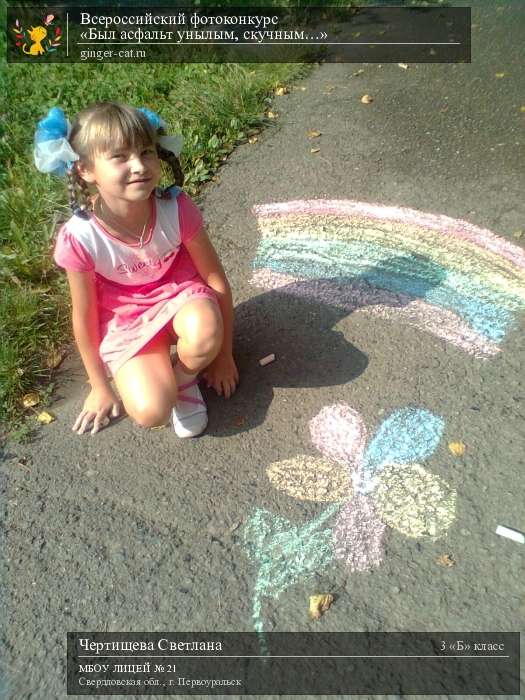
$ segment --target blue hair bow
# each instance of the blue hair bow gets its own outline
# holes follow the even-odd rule
[[[157,139],[160,145],[165,149],[172,152],[177,156],[180,154],[183,144],[183,139],[181,135],[158,135]],[[137,109],[144,114],[156,132],[161,128],[166,130],[167,126],[166,123],[161,119],[159,115],[150,109],[141,107]]]
[[[155,130],[157,130],[160,128],[166,128],[166,124],[160,117],[158,114],[148,108],[140,107],[138,111],[142,112],[146,117]]]
[[[35,145],[34,152],[34,159],[37,169],[42,172],[63,176],[66,172],[79,157],[73,150],[67,139],[70,132],[70,125],[62,109],[54,106],[48,112],[45,118],[38,122],[34,140]]]

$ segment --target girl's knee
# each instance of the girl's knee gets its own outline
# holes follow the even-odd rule
[[[168,422],[170,415],[172,406],[146,405],[138,407],[134,407],[131,409],[127,409],[128,415],[140,426],[146,428],[151,428],[163,426]]]
[[[223,337],[223,326],[222,315],[218,306],[215,303],[206,301],[207,303],[193,305],[193,309],[189,310],[180,321],[176,318],[174,324],[174,328],[179,337],[186,344],[197,350],[201,354],[207,354],[215,348],[221,345]]]

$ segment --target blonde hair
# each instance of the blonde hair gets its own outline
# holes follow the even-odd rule
[[[72,125],[68,140],[82,162],[92,168],[95,156],[113,149],[126,149],[141,150],[147,147],[154,146],[160,159],[170,167],[176,185],[182,186],[184,179],[178,158],[174,154],[160,146],[157,137],[164,133],[162,128],[156,129],[140,110],[115,102],[96,102],[78,113]],[[80,176],[75,165],[68,173],[68,185],[70,206],[74,213],[81,213],[90,208],[90,194],[87,184]]]

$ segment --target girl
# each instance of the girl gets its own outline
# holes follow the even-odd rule
[[[38,125],[35,140],[35,162],[39,170],[68,176],[70,200],[73,216],[59,229],[53,259],[66,270],[71,294],[74,336],[92,388],[72,429],[81,435],[92,424],[92,435],[119,413],[119,401],[110,384],[108,373],[112,376],[127,413],[143,427],[163,426],[171,413],[176,434],[180,437],[198,436],[207,426],[207,410],[197,384],[197,374],[203,369],[206,382],[227,399],[235,390],[239,377],[232,353],[232,299],[229,283],[215,251],[204,230],[202,216],[192,200],[176,185],[160,191],[157,187],[161,175],[160,158],[170,165],[177,184],[183,183],[177,156],[181,146],[174,137],[165,136],[165,125],[154,112],[111,102],[97,102],[79,113],[71,127],[60,109],[54,107]],[[177,361],[173,369],[170,357],[170,344],[177,343]],[[89,185],[97,191],[91,198]]]

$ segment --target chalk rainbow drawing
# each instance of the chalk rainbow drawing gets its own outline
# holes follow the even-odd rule
[[[362,311],[385,319],[395,319],[429,333],[483,360],[495,355],[525,306],[525,251],[493,233],[464,221],[411,209],[345,200],[303,200],[253,206],[262,237],[257,250],[251,284],[336,307],[349,313]],[[437,447],[444,429],[443,419],[422,408],[412,407],[395,410],[384,421],[366,447],[366,430],[360,415],[347,404],[339,403],[324,407],[310,423],[311,439],[323,458],[304,454],[268,466],[268,477],[274,487],[297,499],[332,503],[315,518],[299,526],[264,509],[256,509],[244,528],[244,542],[248,555],[258,567],[252,607],[253,622],[265,649],[262,603],[264,596],[278,598],[288,587],[339,560],[352,571],[366,571],[382,562],[383,540],[388,526],[410,537],[442,538],[455,518],[456,492],[441,478],[428,472],[418,463],[431,456]]]
[[[381,318],[394,318],[431,333],[478,357],[487,358],[501,351],[501,343],[515,322],[516,314],[525,309],[525,251],[492,232],[463,221],[410,209],[344,200],[303,200],[253,206],[262,237],[255,257],[252,284],[267,290],[278,289],[282,292],[309,298],[351,312],[362,309]]]
[[[456,492],[441,478],[427,471],[419,462],[429,458],[437,448],[444,430],[444,420],[423,408],[407,407],[393,411],[383,422],[367,445],[366,429],[360,414],[345,403],[339,403],[324,407],[309,423],[313,445],[322,453],[323,459],[306,454],[270,464],[266,472],[273,486],[297,499],[333,503],[312,520],[299,526],[266,510],[256,509],[244,528],[244,543],[249,556],[258,566],[252,609],[254,626],[265,647],[262,608],[263,596],[276,598],[290,586],[309,577],[339,559],[351,571],[366,571],[380,564],[383,556],[383,542],[387,526],[413,538],[425,537],[434,540],[444,536],[455,518]],[[337,515],[333,529],[327,524]]]

